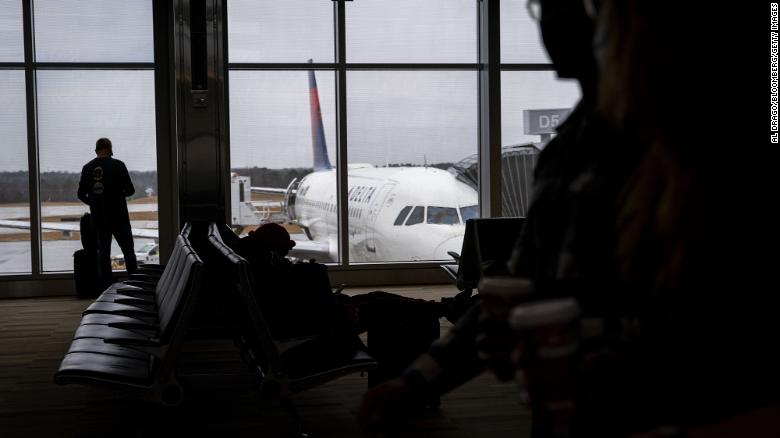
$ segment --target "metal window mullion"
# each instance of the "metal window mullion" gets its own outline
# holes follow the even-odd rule
[[[222,180],[224,185],[223,190],[224,219],[225,223],[232,224],[231,197],[231,185],[230,181],[231,175],[230,110],[229,75],[229,56],[228,3],[226,0],[219,2],[220,13],[218,21],[219,25],[218,33],[222,43],[219,55],[220,68],[217,69],[218,74],[217,76],[221,83],[218,90],[220,94],[219,102],[222,107],[220,113],[219,125],[221,132],[221,157],[223,161],[221,167]]]
[[[480,67],[479,72],[479,149],[478,153],[479,177],[479,202],[482,217],[496,217],[501,216],[501,111],[500,77],[501,73],[500,54],[500,0],[479,0],[478,5],[478,50]]]
[[[344,1],[334,1],[335,37],[336,84],[337,142],[337,189],[339,210],[338,219],[338,245],[340,265],[345,267],[349,266],[349,223],[347,189],[348,185],[348,165],[347,113],[346,58],[346,40],[345,31],[346,25]]]
[[[154,68],[156,64],[147,62],[34,62],[33,67],[37,70],[150,70]]]
[[[311,64],[305,63],[260,63],[243,62],[239,63],[228,63],[228,70],[331,70],[336,69],[343,65],[346,70],[381,70],[414,71],[420,70],[429,71],[447,71],[451,70],[464,71],[478,71],[481,65],[477,63],[345,63],[315,63]]]
[[[176,195],[178,192],[176,164],[175,117],[172,103],[175,99],[175,89],[172,85],[172,77],[171,73],[174,69],[173,29],[175,22],[172,2],[161,0],[153,0],[153,25],[155,101],[155,126],[158,203],[158,223],[160,251],[160,263],[167,263],[173,248],[175,237],[180,229],[178,225],[178,200]]]
[[[507,63],[505,64],[501,64],[501,70],[508,71],[554,71],[553,65],[549,63]]]
[[[410,71],[416,71],[418,70],[429,71],[466,70],[478,70],[480,66],[478,63],[347,63],[346,68],[350,70],[387,70]]]
[[[41,214],[39,188],[39,164],[37,142],[36,77],[35,79],[34,58],[33,21],[32,0],[23,0],[23,21],[26,107],[27,148],[28,160],[28,174],[29,180],[28,195],[30,219],[31,273],[34,278],[42,276],[41,245],[42,240],[40,220]]]
[[[232,62],[227,64],[227,70],[306,70],[329,70],[331,71],[337,68],[337,63],[272,63],[258,62]]]

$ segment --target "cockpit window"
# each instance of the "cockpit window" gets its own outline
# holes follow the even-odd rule
[[[464,223],[470,219],[478,218],[479,214],[478,205],[470,205],[472,206],[461,207],[460,210],[461,216]]]
[[[424,220],[424,207],[418,206],[414,208],[414,209],[407,220],[406,224],[407,226],[422,223]]]
[[[399,226],[402,225],[412,207],[410,206],[405,206],[400,212],[394,223],[395,226]]]
[[[427,207],[427,224],[443,224],[448,225],[459,224],[460,222],[456,208],[442,207]]]

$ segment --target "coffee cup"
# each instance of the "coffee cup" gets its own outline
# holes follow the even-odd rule
[[[573,409],[573,402],[580,341],[580,310],[576,300],[570,298],[539,301],[521,304],[512,309],[509,319],[509,325],[515,332],[517,343],[516,351],[517,361],[525,376],[532,409],[541,409],[547,412],[558,435],[565,436],[570,427]]]
[[[480,282],[478,287],[480,300],[479,333],[477,337],[477,344],[479,355],[500,380],[510,380],[514,375],[516,367],[510,358],[516,344],[515,335],[508,323],[509,312],[513,307],[530,299],[533,294],[533,282],[525,278],[513,277],[485,277]]]

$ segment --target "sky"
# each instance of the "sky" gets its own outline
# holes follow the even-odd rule
[[[350,71],[347,76],[348,161],[377,164],[457,161],[477,152],[477,73],[472,71],[446,71],[432,72]],[[40,166],[42,171],[77,171],[93,156],[94,140],[105,135],[114,141],[116,157],[124,160],[130,170],[153,170],[156,166],[154,123],[154,87],[152,71],[44,71],[37,72],[37,98]],[[476,0],[361,0],[347,3],[347,62],[423,62],[476,63]],[[229,76],[231,167],[307,167],[312,166],[307,77],[303,71],[230,71]],[[36,60],[54,62],[152,62],[151,0],[108,0],[86,3],[76,0],[35,0]],[[333,8],[330,0],[232,0],[228,1],[229,62],[333,62]],[[574,83],[558,81],[553,72],[505,72],[502,76],[502,103],[503,141],[505,145],[540,140],[523,134],[522,110],[572,107],[580,94]],[[0,95],[5,96],[0,112],[1,171],[27,169],[27,142],[23,71],[0,69]],[[502,63],[549,62],[540,44],[537,26],[525,12],[525,0],[502,1]],[[0,62],[21,60],[21,0],[0,0]],[[327,141],[333,162],[335,157],[335,84],[333,72],[317,71],[317,77]]]

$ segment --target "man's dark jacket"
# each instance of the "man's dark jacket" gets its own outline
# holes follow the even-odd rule
[[[108,157],[98,157],[87,163],[82,169],[78,191],[78,199],[90,206],[90,211],[96,226],[115,225],[125,222],[129,222],[126,197],[133,195],[135,191],[126,167],[122,161]]]

